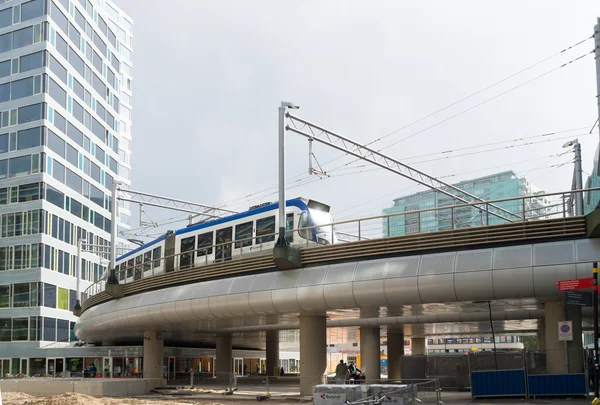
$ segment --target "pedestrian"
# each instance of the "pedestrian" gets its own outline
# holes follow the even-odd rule
[[[346,364],[345,364],[343,360],[340,360],[339,364],[336,367],[336,383],[339,384],[343,384],[345,383],[348,372],[348,368]]]
[[[280,369],[280,376],[283,376],[284,374],[284,369],[282,366]]]
[[[588,363],[587,365],[589,386],[591,387],[590,390],[594,390],[595,388],[594,384],[595,378],[594,380],[595,374],[595,367],[593,359],[593,357],[588,358]]]

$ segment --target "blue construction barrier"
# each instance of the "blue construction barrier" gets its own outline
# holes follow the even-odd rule
[[[526,377],[524,368],[516,370],[505,370],[473,371],[471,374],[471,390],[473,398],[494,397],[503,397],[514,396],[527,397]]]
[[[556,375],[528,375],[528,392],[530,397],[543,396],[584,396],[588,395],[587,388],[586,374],[558,374]]]

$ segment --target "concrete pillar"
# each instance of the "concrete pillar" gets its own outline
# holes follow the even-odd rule
[[[425,338],[421,338],[421,337],[417,338],[413,337],[411,339],[411,354],[414,355],[424,355],[425,353]]]
[[[545,316],[545,340],[544,344],[547,360],[547,369],[549,374],[578,373],[583,373],[583,354],[581,332],[581,324],[582,318],[580,306],[567,305],[567,314],[565,315],[564,301],[544,302]],[[566,343],[558,340],[558,322],[568,320],[572,321],[573,327],[573,340]],[[565,357],[565,345],[567,353],[569,355]]]
[[[275,373],[275,367],[279,367],[279,331],[277,330],[266,331],[266,361],[267,375],[270,376],[279,375],[279,372]]]
[[[143,377],[146,379],[163,379],[163,367],[164,347],[164,343],[162,335],[160,332],[144,332],[143,353]]]
[[[401,377],[400,356],[404,356],[404,332],[403,327],[397,327],[389,326],[387,332],[387,340],[388,362],[388,378],[399,380]]]
[[[380,330],[379,326],[360,326],[360,369],[365,375],[367,380],[379,380],[381,376],[380,369]],[[370,318],[379,316],[379,308],[361,308],[360,313],[361,318]]]
[[[545,350],[545,322],[542,318],[537,321],[537,342],[538,350],[542,350],[541,351]]]
[[[305,396],[313,396],[312,386],[322,383],[321,378],[326,371],[327,363],[326,319],[326,316],[316,316],[300,315],[300,395]]]
[[[232,335],[229,333],[225,333],[216,335],[216,358],[215,365],[216,379],[218,384],[229,384],[230,380],[230,375],[233,371],[232,342]]]

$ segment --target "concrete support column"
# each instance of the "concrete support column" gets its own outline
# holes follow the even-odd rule
[[[226,383],[229,381],[229,374],[232,373],[233,368],[232,347],[232,336],[229,332],[224,334],[218,334],[216,338],[216,361],[215,368],[217,380],[219,384]]]
[[[267,375],[270,376],[279,375],[279,372],[275,373],[275,368],[279,366],[279,330],[271,330],[266,332],[266,361]]]
[[[582,319],[581,310],[579,306],[568,305],[566,314],[563,300],[555,302],[547,302],[544,304],[545,314],[545,340],[544,344],[547,360],[547,369],[549,374],[576,373],[583,373],[583,355],[581,331],[582,327],[581,323]],[[573,328],[573,340],[566,343],[558,340],[558,322],[568,320],[572,321]],[[566,356],[565,353],[565,345],[566,347]]]
[[[322,383],[321,378],[326,371],[327,363],[326,319],[326,316],[316,316],[300,315],[300,395],[305,396],[312,396],[312,386]]]
[[[389,326],[387,332],[387,341],[388,363],[388,378],[399,380],[401,377],[400,356],[404,356],[404,332],[403,328]]]
[[[365,375],[367,380],[377,380],[381,378],[380,367],[380,330],[379,326],[360,326],[360,369]],[[366,318],[377,317],[379,314],[379,308],[361,308],[360,313],[361,318]]]
[[[424,355],[425,353],[425,338],[417,338],[413,337],[412,339],[411,337],[411,354],[414,355]]]
[[[545,322],[542,318],[537,321],[537,328],[538,326],[537,333],[537,340],[538,350],[545,350]]]
[[[164,343],[162,335],[160,332],[144,332],[143,351],[143,377],[146,379],[163,379],[163,367],[164,347]]]

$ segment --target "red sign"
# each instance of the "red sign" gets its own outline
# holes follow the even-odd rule
[[[571,280],[567,280],[557,281],[557,285],[560,291],[585,289],[593,288],[593,278],[589,278],[575,279]]]

